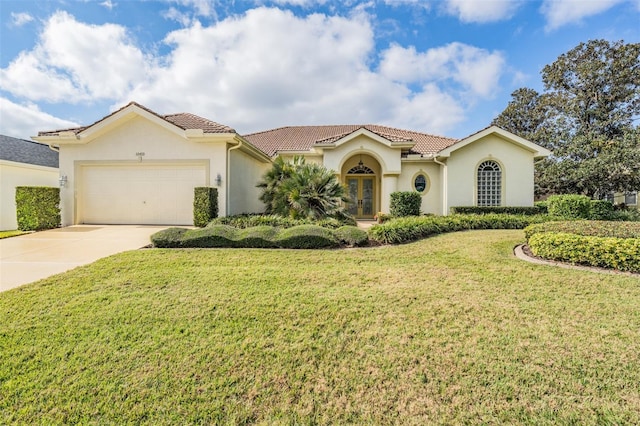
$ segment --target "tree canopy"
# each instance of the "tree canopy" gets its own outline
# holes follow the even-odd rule
[[[520,88],[512,93],[512,99],[503,112],[494,119],[494,124],[528,139],[553,151],[552,157],[536,166],[536,190],[537,194],[554,193],[578,193],[594,196],[602,195],[610,192],[631,190],[640,188],[640,132],[637,123],[640,118],[640,43],[626,44],[622,41],[590,40],[561,55],[551,64],[545,66],[542,71],[543,93],[527,88]]]

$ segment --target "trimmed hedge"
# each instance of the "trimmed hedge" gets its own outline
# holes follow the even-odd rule
[[[213,219],[217,217],[218,213],[218,192],[217,188],[207,187],[196,187],[194,190],[194,202],[193,206],[194,226],[199,227],[204,227]]]
[[[524,215],[531,215],[546,214],[547,210],[546,205],[540,205],[536,204],[535,206],[457,206],[449,208],[452,214],[501,214]]]
[[[59,227],[61,223],[60,206],[60,189],[55,187],[31,186],[18,186],[15,193],[16,209],[18,229],[24,231],[51,229]]]
[[[301,225],[283,229],[266,225],[255,227],[239,229],[226,225],[210,225],[205,228],[194,229],[176,228],[169,228],[151,235],[151,240],[154,246],[160,248],[283,248],[302,249],[333,248],[341,245],[352,246],[362,246],[368,243],[367,233],[354,227],[345,226],[335,230],[314,225]]]
[[[396,244],[405,243],[438,234],[463,230],[480,229],[522,229],[531,224],[551,220],[545,215],[527,215],[487,214],[483,215],[461,215],[439,216],[416,216],[394,219],[384,223],[372,226],[368,231],[370,239],[385,244]]]
[[[420,209],[422,200],[421,198],[421,194],[417,192],[407,191],[404,192],[399,191],[390,193],[390,214],[397,217],[416,216],[420,214]]]
[[[327,218],[319,221],[315,221],[308,219],[296,219],[275,215],[246,214],[222,217],[211,220],[208,226],[225,225],[229,225],[238,228],[247,228],[259,226],[270,226],[282,228],[288,228],[301,225],[310,224],[321,226],[326,228],[335,229],[345,225],[356,226],[356,221],[352,218],[347,218],[340,220],[333,218]]]
[[[547,198],[548,212],[549,215],[557,217],[580,219],[587,219],[590,217],[591,205],[591,200],[589,197],[582,195],[554,195]]]
[[[560,232],[545,232],[533,234],[528,240],[528,244],[533,254],[540,257],[553,260],[598,267],[611,268],[618,270],[640,273],[640,238],[621,238],[586,236]]]
[[[567,221],[551,222],[529,225],[524,231],[526,240],[532,236],[539,233],[553,232],[568,233],[584,236],[611,237],[618,238],[640,238],[640,222],[620,222],[579,220],[581,221]]]
[[[610,201],[604,200],[590,200],[590,208],[589,219],[594,220],[608,220],[613,217],[614,209],[613,205]]]

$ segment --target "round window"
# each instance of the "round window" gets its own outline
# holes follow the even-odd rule
[[[415,177],[414,182],[414,187],[417,192],[422,193],[426,191],[427,189],[427,177],[423,174],[419,174]]]

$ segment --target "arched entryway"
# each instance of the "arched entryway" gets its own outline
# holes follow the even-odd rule
[[[373,219],[380,205],[380,182],[381,168],[379,163],[376,159],[369,155],[363,154],[356,154],[344,163],[342,170],[343,181],[347,188],[347,194],[352,201],[354,201],[347,206],[348,212],[358,219]]]

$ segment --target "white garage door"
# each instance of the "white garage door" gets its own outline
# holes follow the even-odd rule
[[[206,180],[205,165],[124,165],[122,166],[93,166],[83,167],[78,206],[81,223],[94,224],[148,224],[171,225],[188,225],[193,223],[193,205],[194,187],[205,186]]]

